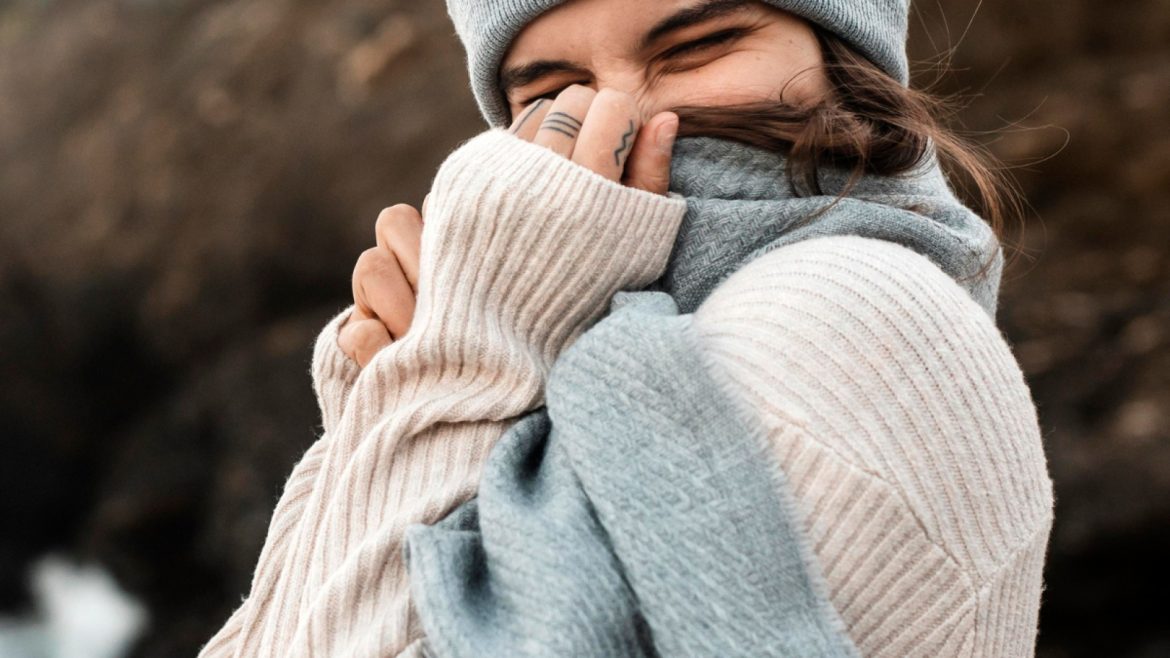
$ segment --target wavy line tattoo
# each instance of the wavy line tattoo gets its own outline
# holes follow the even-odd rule
[[[553,131],[575,139],[578,135],[582,125],[580,121],[567,113],[558,111],[549,113],[542,123],[540,129]]]
[[[510,131],[513,134],[518,134],[525,124],[537,110],[543,106],[549,99],[538,99],[538,100],[529,107],[522,116],[518,122]]]
[[[614,152],[615,164],[620,167],[622,163],[622,154],[632,147],[632,142],[627,140],[636,132],[632,120],[630,120],[628,129],[626,133],[621,136],[622,142]]]

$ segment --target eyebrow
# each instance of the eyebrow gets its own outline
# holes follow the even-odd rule
[[[661,21],[647,32],[640,45],[640,49],[644,51],[649,49],[656,43],[667,35],[698,24],[734,13],[744,9],[750,4],[752,0],[707,0],[692,6],[681,10]]]
[[[644,35],[639,46],[640,51],[647,51],[667,35],[710,20],[737,12],[747,7],[753,0],[707,0],[683,9],[661,20]],[[567,74],[591,77],[593,72],[580,65],[566,60],[537,60],[526,64],[505,68],[499,75],[499,87],[506,97],[515,89],[526,86],[546,76],[554,74]]]
[[[565,73],[589,77],[593,74],[587,68],[566,60],[538,60],[533,62],[503,70],[499,77],[499,87],[506,97],[514,89],[528,85],[548,75],[556,73]]]

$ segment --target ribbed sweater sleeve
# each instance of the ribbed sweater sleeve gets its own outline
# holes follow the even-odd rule
[[[344,353],[338,342],[339,333],[355,306],[351,304],[333,317],[319,333],[314,344],[311,371],[312,383],[322,420],[322,426],[324,434],[332,434],[343,411],[351,389],[361,369],[358,363]]]
[[[314,348],[313,375],[326,431],[293,469],[273,516],[248,597],[202,651],[200,656],[386,656],[398,654],[422,635],[410,605],[401,544],[404,528],[413,523],[434,523],[475,493],[482,464],[494,442],[518,416],[541,405],[547,373],[558,354],[603,314],[616,290],[643,288],[662,274],[686,206],[684,200],[647,193],[614,183],[550,151],[494,129],[465,143],[445,161],[434,180],[420,251],[420,279],[414,320],[409,332],[380,352],[361,371],[336,348],[336,329],[349,310],[340,312],[320,335]]]
[[[1042,570],[1052,518],[1053,495],[1034,405],[1016,360],[993,322],[958,285],[924,257],[901,246],[873,239],[842,236],[816,239],[776,249],[747,264],[722,283],[697,310],[694,317],[708,365],[723,372],[732,397],[766,424],[778,462],[798,503],[804,529],[837,608],[858,648],[867,656],[1024,656],[1033,654],[1042,586]]]

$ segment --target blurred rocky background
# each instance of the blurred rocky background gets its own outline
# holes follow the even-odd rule
[[[394,0],[0,0],[0,618],[31,614],[33,565],[49,552],[103,566],[149,613],[149,625],[130,653],[149,658],[193,655],[242,599],[285,476],[320,430],[308,372],[312,341],[325,321],[349,302],[349,278],[356,256],[373,242],[373,221],[382,206],[420,202],[435,169],[452,147],[483,128],[467,88],[462,55],[440,1]],[[1020,253],[1006,276],[999,320],[1029,379],[1041,416],[1058,499],[1038,648],[1042,656],[1170,656],[1170,622],[1164,597],[1170,583],[1170,284],[1170,0],[984,2],[974,17],[974,2],[921,0],[911,50],[923,65],[919,81],[969,98],[957,119],[1015,169],[1033,212],[1008,235]],[[953,45],[952,72],[940,78],[928,69]]]

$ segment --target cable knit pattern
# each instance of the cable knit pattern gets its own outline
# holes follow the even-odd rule
[[[731,394],[768,426],[778,459],[792,487],[834,603],[863,654],[875,656],[1021,656],[1033,653],[1041,587],[1041,573],[1052,516],[1053,494],[1030,393],[1009,348],[996,327],[963,290],[924,257],[896,244],[848,236],[816,239],[775,250],[745,265],[717,288],[695,312],[695,324],[705,347],[701,354],[733,384]]]
[[[495,441],[516,417],[541,405],[546,376],[556,356],[602,315],[616,290],[643,288],[662,274],[686,203],[619,185],[550,151],[497,129],[470,140],[446,160],[435,178],[422,237],[417,305],[412,328],[360,370],[336,346],[336,331],[349,309],[335,316],[316,342],[312,369],[326,431],[294,468],[275,510],[248,597],[201,652],[200,656],[389,656],[407,649],[421,634],[410,606],[401,545],[403,529],[411,523],[433,523],[475,493],[482,461]]]

